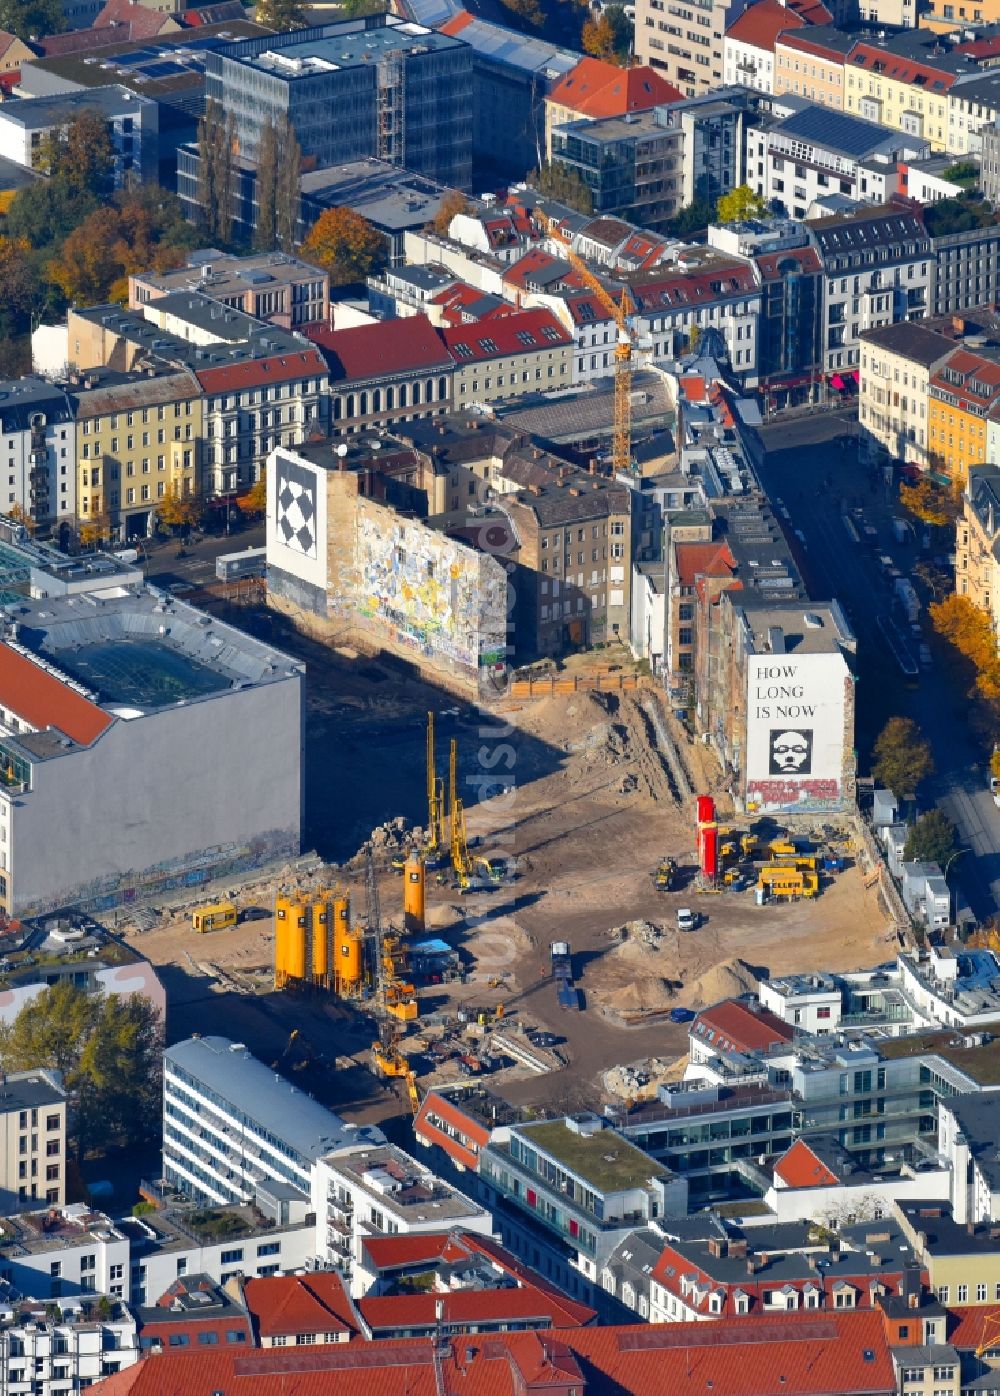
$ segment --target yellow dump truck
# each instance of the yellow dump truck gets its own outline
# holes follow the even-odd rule
[[[239,918],[237,907],[232,902],[221,902],[203,906],[195,910],[192,914],[192,929],[199,934],[223,929],[236,925]]]

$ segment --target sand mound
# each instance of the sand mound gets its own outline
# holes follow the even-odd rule
[[[738,958],[732,958],[710,968],[688,986],[685,996],[692,1006],[710,1005],[728,998],[756,992],[758,981],[750,966]]]
[[[425,920],[427,928],[439,931],[452,929],[464,922],[464,913],[461,907],[452,904],[442,903],[434,905],[428,905],[426,909]]]
[[[668,981],[653,977],[640,981],[633,980],[600,996],[604,1010],[626,1017],[665,1012],[673,1005],[675,991]]]

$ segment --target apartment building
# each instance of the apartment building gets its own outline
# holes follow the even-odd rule
[[[20,379],[0,382],[0,495],[6,515],[16,510],[35,534],[43,537],[53,533],[64,543],[76,517],[76,446],[72,406],[63,387],[29,375]]]
[[[161,368],[141,373],[122,373],[107,369],[92,369],[71,379],[68,395],[74,420],[77,506],[75,523],[78,534],[90,528],[99,537],[138,538],[152,534],[158,506],[168,497],[195,498],[203,489],[202,462],[204,423],[202,388],[190,370]]]
[[[779,204],[790,218],[804,220],[815,201],[839,194],[857,202],[886,204],[899,189],[899,163],[924,157],[929,151],[927,142],[889,132],[876,124],[831,111],[817,104],[804,107],[778,120],[761,120],[747,128],[746,182],[772,207]]]
[[[362,1249],[369,1236],[431,1236],[444,1226],[491,1237],[494,1223],[490,1211],[445,1182],[394,1144],[371,1142],[364,1147],[341,1147],[318,1160],[312,1186],[312,1208],[317,1220],[317,1255],[343,1273],[355,1298],[367,1292],[368,1278],[362,1264]]]
[[[175,1044],[164,1052],[163,1095],[163,1176],[168,1185],[190,1198],[211,1206],[252,1201],[259,1186],[284,1185],[288,1196],[304,1202],[310,1196],[316,1161],[327,1151],[361,1142],[382,1143],[381,1130],[350,1126],[255,1059],[242,1044],[211,1035]]]
[[[722,195],[741,185],[745,179],[745,128],[748,120],[749,96],[746,88],[720,85],[719,90],[672,105],[667,112],[668,123],[683,133],[681,204],[686,205],[698,201],[714,207]]]
[[[573,337],[547,309],[533,308],[483,322],[442,329],[441,339],[454,364],[453,394],[456,408],[520,397],[530,394],[557,391],[572,385],[574,364]]]
[[[930,380],[954,349],[954,340],[918,322],[902,322],[862,332],[859,387],[859,419],[863,448],[870,460],[904,461],[926,471],[930,466],[928,400]]]
[[[776,37],[774,51],[774,95],[793,94],[838,112],[844,110],[845,76],[846,61],[856,42],[855,36],[826,25],[811,25],[798,29],[786,29]]]
[[[5,1216],[37,1207],[39,1200],[58,1207],[65,1203],[67,1112],[66,1094],[59,1073],[47,1068],[9,1074],[0,1078],[0,1205]]]
[[[758,0],[742,11],[726,30],[723,42],[723,70],[725,83],[741,85],[762,93],[773,94],[775,71],[774,59],[776,42],[782,34],[802,27],[806,23],[795,8],[778,0]],[[816,5],[816,10],[824,10],[823,5]]]
[[[1000,74],[996,73],[995,60],[991,52],[976,60],[982,63],[981,77],[965,77],[950,90],[949,97],[949,123],[947,149],[953,155],[975,155],[984,160],[989,147],[990,133],[996,129],[997,118],[1000,113]],[[975,60],[978,43],[974,41],[968,44],[958,46],[958,51],[970,54]],[[994,41],[984,40],[983,45],[992,50]]]
[[[223,305],[286,329],[296,329],[312,323],[326,324],[329,319],[329,273],[283,252],[256,253],[244,257],[228,256],[212,248],[189,253],[185,267],[161,273],[147,271],[129,276],[129,310],[140,310],[144,304],[179,292],[200,291]]]
[[[1000,351],[986,347],[973,347],[967,343],[954,350],[930,377],[928,391],[928,444],[930,469],[956,483],[964,484],[971,467],[985,463],[987,456],[987,417],[1000,401]]]
[[[634,1228],[664,1216],[683,1214],[687,1206],[687,1183],[622,1137],[597,1115],[586,1113],[546,1122],[516,1124],[495,1129],[479,1160],[479,1178],[484,1194],[499,1220],[505,1241],[516,1254],[524,1254],[536,1231],[563,1250],[566,1266],[553,1278],[560,1287],[587,1304],[600,1294],[600,1272],[615,1246]]]
[[[989,616],[995,634],[1000,638],[1000,464],[973,464],[969,469],[962,499],[962,512],[956,527],[956,554],[955,587],[957,593],[968,597],[981,610]]]
[[[560,78],[545,99],[545,148],[547,160],[559,159],[553,141],[553,133],[559,127],[583,120],[625,119],[681,99],[683,94],[650,67],[636,66],[624,69],[612,63],[592,57],[585,57]]]
[[[822,345],[824,367],[828,374],[847,372],[857,374],[861,354],[859,337],[864,331],[905,320],[921,319],[928,313],[935,270],[929,242],[922,224],[914,213],[881,206],[809,221],[807,227],[824,267],[824,319]]]
[[[0,1322],[0,1381],[9,1396],[59,1396],[67,1392],[82,1391],[133,1365],[140,1358],[136,1319],[124,1304],[116,1302],[98,1309],[94,1302],[83,1303],[77,1298],[47,1305],[32,1300],[12,1302],[4,1295],[5,1321]]]
[[[754,259],[760,284],[761,307],[758,323],[757,370],[760,386],[772,408],[813,400],[822,372],[823,273],[820,259],[814,247],[803,247],[759,254]]]
[[[66,321],[70,365],[81,371],[114,363],[130,370],[165,364],[189,369],[197,380],[203,400],[203,450],[202,491],[208,502],[225,509],[258,479],[274,446],[299,444],[314,430],[326,430],[329,396],[327,366],[318,351],[300,336],[258,321],[199,292],[179,292],[143,303],[142,314],[111,305],[70,311]]]
[[[959,1220],[958,1210],[944,1201],[929,1199],[905,1200],[895,1203],[893,1211],[914,1249],[915,1255],[929,1275],[929,1286],[942,1306],[995,1306],[1000,1295],[1000,1251],[997,1246],[998,1230],[991,1217],[976,1225],[971,1213],[966,1220]]]
[[[469,189],[472,171],[473,50],[460,40],[413,23],[375,14],[369,17],[234,42],[206,53],[207,95],[217,101],[226,117],[232,115],[240,132],[241,152],[252,160],[256,155],[265,123],[287,119],[296,135],[305,161],[318,168],[372,156],[460,189]]]
[[[949,150],[949,94],[958,79],[957,70],[961,60],[948,57],[936,61],[929,56],[924,60],[900,55],[878,46],[859,42],[853,48],[845,65],[844,111],[893,129],[926,139],[934,152]],[[912,5],[914,0],[899,0],[902,5]]]
[[[637,61],[650,66],[686,97],[694,97],[720,87],[723,82],[723,38],[732,7],[724,0],[685,0],[685,4],[673,0],[638,0],[635,9],[635,54]]]
[[[1000,300],[1000,224],[947,233],[940,233],[934,207],[928,204],[922,214],[934,261],[934,276],[929,312],[935,316],[949,315],[995,304]]]
[[[426,315],[411,315],[341,330],[316,325],[308,336],[325,361],[330,389],[330,427],[336,435],[381,429],[421,418],[438,416],[450,410],[454,397],[455,360]]]

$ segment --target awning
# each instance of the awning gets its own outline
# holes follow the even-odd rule
[[[854,382],[857,383],[859,382],[859,370],[851,370],[845,377]]]
[[[838,390],[843,390],[845,387],[845,383],[843,377],[839,374],[833,374],[830,380],[831,386]]]

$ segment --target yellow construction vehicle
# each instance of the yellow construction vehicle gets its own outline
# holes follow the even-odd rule
[[[633,361],[633,336],[629,321],[635,310],[634,302],[624,288],[618,301],[569,245],[569,238],[555,221],[541,215],[545,231],[561,244],[563,255],[614,321],[617,328],[617,341],[614,353],[615,361],[615,389],[613,445],[613,466],[616,473],[631,471],[633,465],[631,443],[632,420],[631,395]]]
[[[784,838],[780,838],[771,842],[768,847],[769,854],[772,858],[785,857],[794,857],[798,851],[796,845]]]
[[[412,1112],[415,1117],[418,1112],[421,1102],[419,1091],[416,1084],[416,1077],[414,1071],[410,1070],[405,1073],[405,1079],[408,1096]]]
[[[817,873],[778,864],[769,864],[762,867],[759,871],[757,886],[772,896],[779,899],[811,898],[817,896],[819,889],[819,877]]]
[[[379,891],[370,847],[366,856],[366,901],[368,932],[372,944],[375,982],[375,1013],[379,1026],[379,1038],[371,1045],[373,1069],[380,1076],[388,1078],[405,1078],[410,1070],[408,1059],[399,1049],[400,1030],[399,1023],[411,1020],[417,1016],[417,1006],[412,985],[401,984],[396,977],[396,962],[402,951],[400,938],[392,933],[384,934],[381,921]]]
[[[970,948],[986,949],[1000,955],[1000,932],[992,923],[979,928],[969,938],[967,943]]]
[[[659,864],[654,875],[654,885],[658,891],[670,891],[674,885],[677,869],[676,864],[672,858],[664,858]]]
[[[428,819],[425,845],[426,851],[433,866],[443,853],[444,847],[443,823],[444,819],[444,781],[437,776],[435,745],[435,719],[433,711],[428,711],[426,742],[426,768]]]
[[[817,872],[819,865],[819,859],[817,855],[797,853],[793,855],[782,855],[774,856],[773,863],[777,866],[794,868],[802,871]]]
[[[449,808],[451,861],[453,870],[462,890],[468,889],[474,871],[472,858],[469,852],[463,803],[458,796],[457,767],[457,740],[453,738],[450,747],[449,780]]]
[[[752,858],[759,848],[759,840],[757,836],[751,833],[740,834],[740,844],[741,852],[744,858]]]

